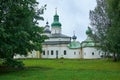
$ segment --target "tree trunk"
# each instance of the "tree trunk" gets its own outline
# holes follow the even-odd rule
[[[116,55],[117,54],[113,53],[113,61],[116,62],[117,60]]]

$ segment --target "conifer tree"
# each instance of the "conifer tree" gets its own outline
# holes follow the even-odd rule
[[[107,5],[106,0],[96,0],[97,4],[97,5],[94,10],[91,10],[89,14],[90,20],[91,23],[90,23],[94,32],[94,39],[99,42],[101,47],[100,48],[106,52],[109,52],[109,48],[108,50],[109,47],[108,44],[109,44],[107,40],[106,42],[106,35],[107,31],[110,26],[111,22],[110,24],[110,20],[107,13]]]

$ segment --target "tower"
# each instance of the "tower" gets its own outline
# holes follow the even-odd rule
[[[62,26],[60,22],[59,21],[59,15],[57,14],[57,10],[56,8],[55,13],[53,20],[53,23],[51,25],[51,33],[54,34],[61,34],[61,26]]]
[[[48,22],[47,20],[44,30],[45,35],[47,35],[47,36],[51,34],[50,27]]]

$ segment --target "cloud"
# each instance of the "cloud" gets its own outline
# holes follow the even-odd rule
[[[47,4],[47,9],[44,14],[44,16],[43,14],[45,21],[43,22],[39,22],[41,23],[39,24],[44,26],[47,20],[48,22],[49,20],[50,25],[53,21],[53,16],[55,13],[55,9],[57,6],[58,10],[58,14],[60,18],[60,22],[62,23],[62,33],[70,36],[73,36],[73,31],[75,31],[75,33],[78,38],[77,40],[82,41],[86,39],[86,35],[85,32],[90,22],[89,19],[89,10],[95,9],[94,8],[96,5],[96,0],[36,0],[40,3],[39,7],[45,4]]]

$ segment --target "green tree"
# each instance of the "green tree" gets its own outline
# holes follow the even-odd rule
[[[110,52],[109,51],[108,47],[109,49],[109,44],[107,40],[106,39],[106,35],[107,31],[110,26],[111,22],[110,24],[110,20],[107,13],[107,5],[106,0],[96,0],[97,4],[97,5],[94,10],[91,10],[89,14],[89,16],[91,23],[90,23],[94,32],[94,36],[93,36],[95,40],[99,42],[101,46],[100,48],[104,51],[106,52]]]
[[[39,9],[38,10],[37,4],[38,6],[38,2],[35,1],[37,0],[0,0],[0,58],[4,59],[4,60],[8,61],[12,60],[14,55],[17,54],[23,55],[27,55],[27,53],[32,51],[33,49],[41,51],[42,49],[42,44],[41,44],[46,38],[46,36],[40,34],[44,33],[43,32],[43,28],[38,26],[38,20],[43,20],[43,17],[41,16],[43,13],[46,6],[46,5]]]
[[[107,40],[110,44],[109,47],[110,45],[110,49],[109,49],[113,54],[114,52],[114,60],[118,59],[116,57],[120,58],[119,54],[120,56],[120,0],[107,0],[108,6],[108,13],[109,17],[111,20],[111,26],[108,31],[107,36]]]

